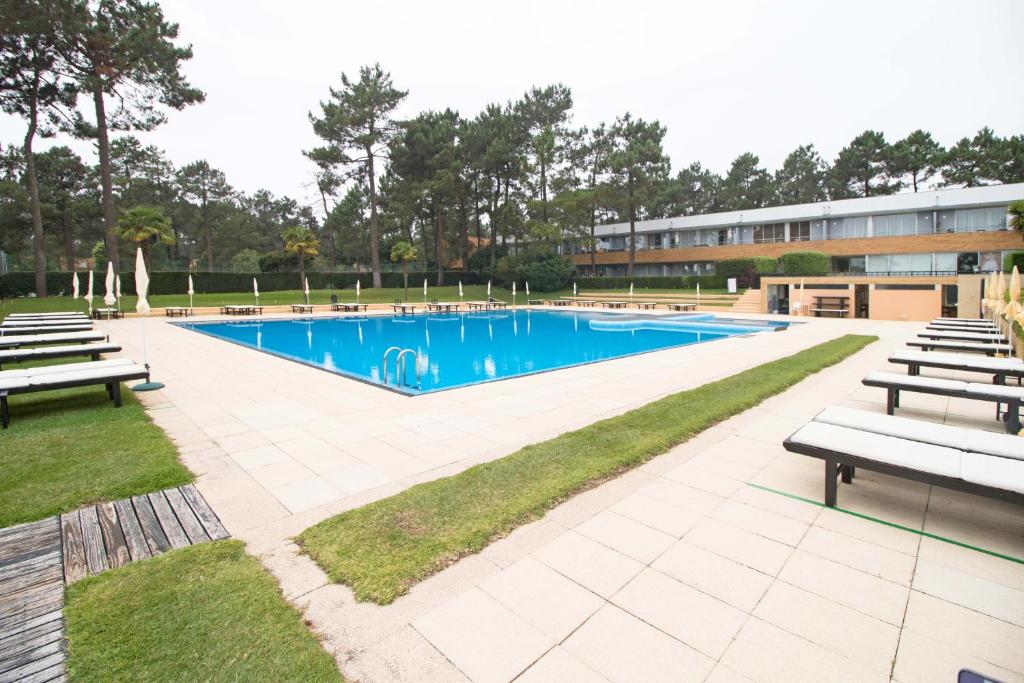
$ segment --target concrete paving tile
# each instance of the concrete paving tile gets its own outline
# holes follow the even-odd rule
[[[347,495],[353,495],[388,483],[390,479],[370,466],[362,463],[336,470],[331,470],[322,477]]]
[[[748,505],[806,523],[812,523],[821,513],[822,508],[803,501],[796,500],[773,492],[766,491],[750,486],[744,486],[731,496],[730,500]]]
[[[696,524],[684,537],[685,541],[698,546],[766,574],[774,576],[778,573],[793,550],[792,547],[769,539],[752,532],[709,518],[705,518]]]
[[[601,598],[531,557],[527,557],[480,583],[479,588],[542,632],[560,642],[595,612],[604,602]]]
[[[714,661],[682,643],[612,605],[606,605],[564,642],[562,646],[580,661],[613,682],[643,681],[653,683],[664,681],[669,682],[702,681],[714,667]]]
[[[940,641],[935,640],[911,630],[905,630],[902,634],[893,670],[892,680],[902,683],[917,683],[921,681],[956,681],[961,669],[967,668],[1004,683],[1024,681],[1024,676],[1005,670]]]
[[[888,673],[880,673],[876,670],[866,668],[860,663],[843,657],[821,646],[798,637],[759,619],[752,618],[743,627],[735,640],[721,660],[722,664],[756,681],[787,683],[801,682],[816,683],[823,681],[859,683],[888,681]]]
[[[516,683],[565,683],[569,682],[578,683],[602,683],[608,680],[582,663],[560,646],[556,646],[549,651],[516,680]]]
[[[920,540],[920,536],[897,528],[824,507],[815,521],[815,525],[849,537],[910,555],[916,555]]]
[[[971,549],[929,538],[922,538],[918,556],[920,560],[950,568],[1010,587],[1024,586],[1024,565],[1013,562]]]
[[[810,592],[896,626],[901,625],[909,592],[908,588],[865,573],[842,564],[825,559],[813,554],[796,550],[780,573],[778,578]]]
[[[638,490],[638,492],[702,516],[708,514],[725,499],[721,496],[664,478],[654,481]]]
[[[488,682],[509,682],[542,656],[556,642],[479,589],[471,589],[463,594],[415,620],[412,625],[444,655],[473,681]]]
[[[299,481],[314,476],[313,472],[302,466],[290,458],[248,470],[249,475],[260,485],[269,490]]]
[[[643,565],[635,560],[612,549],[575,532],[571,531],[563,534],[534,553],[534,557],[553,569],[597,594],[606,598],[612,595],[643,569]]]
[[[313,476],[269,489],[272,494],[290,511],[294,514],[343,498],[345,494],[331,483],[320,477]]]
[[[766,538],[791,546],[798,545],[809,528],[809,524],[795,519],[760,508],[740,503],[733,500],[727,500],[710,514],[711,518],[755,533]]]
[[[426,681],[441,683],[467,683],[471,680],[446,658],[425,638],[411,626],[407,626],[381,641],[374,642],[364,655],[355,660],[342,661],[342,671],[346,679],[361,681],[386,681],[390,683],[422,683]]]
[[[290,460],[286,454],[274,445],[265,445],[241,451],[229,452],[231,458],[236,462],[245,470],[251,470],[280,462],[285,462]]]
[[[915,590],[1008,622],[1020,626],[1024,626],[1024,586],[1011,587],[948,567],[919,559],[912,586]]]
[[[667,473],[666,478],[681,484],[708,492],[724,498],[730,496],[743,485],[742,481],[693,465],[691,461]]]
[[[574,528],[577,532],[616,550],[645,564],[652,561],[672,544],[675,537],[611,511],[603,511]]]
[[[612,597],[612,603],[647,623],[652,625],[711,658],[716,660],[720,658],[746,619],[746,613],[653,569],[646,569]]]
[[[614,512],[641,523],[677,538],[682,537],[702,516],[641,493],[635,493],[624,498],[609,509]]]
[[[682,582],[744,611],[751,611],[767,589],[772,580],[770,576],[749,568],[684,541],[676,543],[653,563],[652,567]]]
[[[260,447],[269,445],[270,441],[261,434],[253,431],[248,431],[240,433],[218,437],[215,439],[218,444],[228,452],[231,453],[253,449]]]

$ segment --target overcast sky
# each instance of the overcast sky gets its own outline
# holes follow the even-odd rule
[[[581,0],[326,2],[294,0],[168,0],[162,3],[167,17],[181,24],[181,40],[192,44],[196,56],[184,67],[193,84],[206,91],[207,102],[170,115],[169,123],[141,138],[164,149],[177,166],[202,158],[225,171],[234,187],[250,192],[262,187],[313,204],[312,165],[301,153],[318,143],[306,118],[343,72],[355,75],[359,66],[379,61],[409,95],[397,114],[402,118],[423,110],[450,107],[471,118],[488,102],[514,100],[531,86],[561,82],[573,89],[575,125],[593,125],[626,111],[668,125],[666,148],[676,170],[696,160],[721,173],[738,154],[751,150],[774,169],[795,146],[813,142],[829,160],[855,135],[868,128],[882,130],[891,142],[918,127],[930,131],[946,146],[988,124],[1001,136],[1024,132],[1024,42],[1020,37],[1024,8],[1022,0],[880,1],[836,1],[600,2]],[[23,123],[8,117],[0,119],[0,142],[21,140]],[[94,160],[92,147],[79,143],[78,150]]]

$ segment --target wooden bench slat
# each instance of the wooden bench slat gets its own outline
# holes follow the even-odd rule
[[[79,515],[77,511],[69,513],[65,513],[60,516],[61,524],[65,582],[72,583],[83,578],[87,575],[87,568],[82,527]]]
[[[162,492],[155,492],[147,495],[166,537],[172,548],[182,548],[190,545],[187,535],[178,521]]]
[[[57,654],[64,654],[64,640],[58,639],[39,644],[34,647],[28,647],[0,661],[0,681],[10,680],[19,682],[25,678],[14,678],[12,672],[22,670],[32,674],[33,664]]]
[[[32,558],[24,562],[13,565],[6,571],[0,574],[0,599],[4,599],[33,586],[63,579],[63,568],[59,551],[55,551],[45,555]]]
[[[126,540],[119,523],[117,512],[112,502],[105,502],[96,506],[100,527],[105,545],[108,564],[110,568],[120,567],[131,561],[131,557],[127,547]]]
[[[114,506],[117,512],[119,524],[124,535],[126,544],[132,561],[148,558],[152,555],[130,499],[114,501]]]
[[[33,649],[64,638],[63,619],[55,619],[27,629],[0,642],[0,661],[4,661],[18,652]]]
[[[168,489],[163,492],[172,510],[190,542],[195,544],[211,540],[201,523],[178,489]]]
[[[84,543],[86,562],[90,575],[105,571],[108,567],[102,535],[99,525],[98,515],[95,506],[90,506],[79,510],[82,524],[82,535]]]
[[[65,655],[62,650],[33,661],[17,668],[0,673],[0,683],[23,683],[27,681],[41,681],[52,680],[52,674],[47,679],[47,670],[57,666],[64,666]],[[40,675],[45,676],[40,679]]]
[[[188,484],[179,488],[182,494],[202,524],[207,533],[212,540],[221,540],[229,537],[227,530],[194,485]]]
[[[0,623],[0,647],[20,637],[29,630],[48,625],[55,621],[60,622],[59,628],[63,628],[62,605],[57,607],[57,609],[41,613],[25,619],[17,623]]]
[[[144,495],[132,497],[133,506],[150,551],[154,556],[170,550],[171,546],[161,527],[148,497]]]

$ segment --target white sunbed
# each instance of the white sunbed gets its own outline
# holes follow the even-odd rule
[[[59,318],[37,319],[28,319],[6,320],[0,324],[0,328],[26,327],[39,326],[59,326],[73,324],[91,324],[88,318],[79,318]]]
[[[917,337],[950,341],[954,340],[959,341],[992,342],[1003,343],[1007,342],[1006,338],[1001,332],[973,331],[926,331],[917,334]]]
[[[919,347],[925,351],[929,351],[933,349],[962,352],[984,353],[990,356],[1000,353],[1007,354],[1012,352],[1011,346],[1006,343],[972,342],[967,341],[918,339],[906,342],[908,346]]]
[[[1014,436],[933,423],[839,407],[829,407],[785,440],[784,446],[788,451],[822,459],[825,463],[825,505],[835,507],[837,500],[837,474],[846,483],[852,483],[857,467],[930,484],[1024,504],[1024,440]]]
[[[892,353],[889,358],[890,363],[907,365],[909,375],[919,375],[921,367],[927,367],[989,374],[993,375],[995,384],[1004,384],[1007,377],[1024,377],[1024,360],[1013,357],[1007,358],[998,358],[964,354],[907,350],[900,350]]]
[[[116,352],[122,350],[119,345],[103,342],[101,343],[74,344],[68,345],[20,348],[10,349],[0,349],[0,368],[4,363],[9,363],[30,360],[58,358],[81,356],[90,356],[94,361],[98,361],[100,354]]]
[[[16,313],[8,314],[5,319],[9,320],[28,319],[54,319],[80,317],[84,319],[88,317],[86,313],[77,311],[66,311],[62,312],[51,312],[29,313]]]
[[[93,329],[92,322],[69,322],[65,324],[55,325],[11,326],[7,327],[0,325],[0,337],[33,334],[42,334],[85,331]]]
[[[112,359],[110,360],[49,366],[19,370],[0,371],[0,416],[4,430],[9,426],[10,421],[8,397],[13,395],[103,384],[116,408],[122,405],[120,389],[120,382],[136,379],[149,379],[149,371],[145,366],[137,364],[129,359]]]
[[[0,336],[0,348],[16,348],[33,345],[64,344],[77,342],[82,343],[104,341],[108,341],[108,337],[104,332],[90,331],[77,331],[75,332]]]

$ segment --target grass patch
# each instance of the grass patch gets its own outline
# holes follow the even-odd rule
[[[837,363],[878,338],[871,336],[848,335],[697,388],[672,395],[640,408],[523,449],[504,458],[470,468],[456,476],[420,484],[394,496],[336,516],[307,529],[297,538],[304,549],[334,581],[350,585],[358,599],[387,604],[407,591],[410,586],[540,516],[564,500],[651,459],[713,425],[754,406],[816,372]]]
[[[175,447],[162,430],[150,421],[136,397],[126,386],[122,386],[123,407],[115,409],[103,386],[95,386],[14,396],[10,398],[11,424],[0,436],[0,527],[35,520],[101,500],[114,500],[187,483],[194,477],[178,460]],[[20,368],[31,366],[27,363],[10,366]]]
[[[321,648],[315,636],[303,625],[300,614],[282,598],[277,584],[254,558],[246,554],[240,541],[219,541],[181,549],[82,580],[68,587],[65,613],[68,627],[70,679],[78,681],[210,681],[214,680],[309,681],[341,681],[341,677],[331,656]]]

